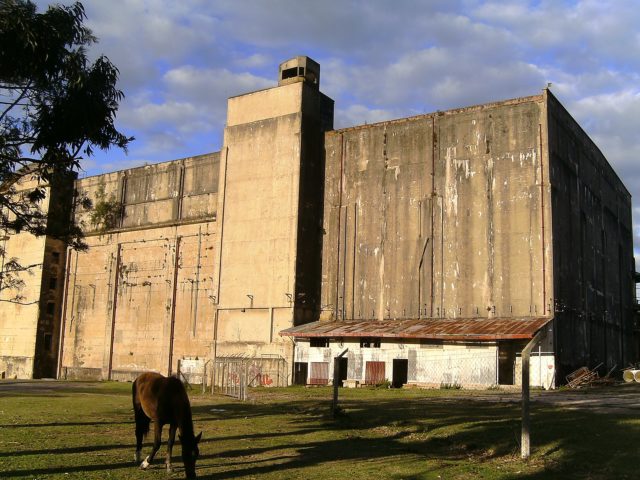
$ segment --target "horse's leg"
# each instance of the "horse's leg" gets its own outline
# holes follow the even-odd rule
[[[151,453],[146,458],[142,463],[141,466],[142,469],[145,469],[152,463],[155,456],[160,447],[161,443],[161,435],[163,426],[160,422],[156,421],[154,423],[154,441]]]
[[[139,405],[134,405],[135,418],[136,426],[135,432],[136,436],[136,449],[134,457],[136,464],[140,463],[141,457],[141,453],[143,441],[144,436],[148,433],[149,429],[150,419],[144,413],[142,409]]]
[[[172,471],[171,459],[172,453],[172,448],[174,444],[177,427],[178,425],[170,424],[168,441],[167,450],[166,465],[167,473],[171,473]]]

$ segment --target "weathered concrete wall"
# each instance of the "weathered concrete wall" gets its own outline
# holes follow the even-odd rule
[[[96,230],[86,238],[90,249],[83,253],[73,252],[69,260],[69,275],[66,293],[62,374],[68,377],[130,379],[143,370],[153,370],[164,373],[175,372],[181,356],[210,356],[213,339],[216,285],[217,276],[215,254],[218,153],[84,179],[77,182],[77,189],[97,202],[96,193],[100,188],[109,196],[122,199],[122,214],[117,227],[101,233]],[[88,212],[78,212],[78,218],[91,228]]]
[[[25,283],[20,289],[0,288],[0,365],[0,376],[8,378],[38,378],[55,376],[58,350],[58,336],[61,314],[62,295],[63,291],[65,253],[62,241],[46,236],[36,237],[28,233],[21,233],[8,235],[2,239],[2,268],[13,259],[28,270],[16,275]],[[45,197],[37,206],[42,212],[49,212],[49,223],[58,222],[67,218],[70,201],[68,196],[72,178],[61,180],[52,185],[44,185]],[[39,185],[38,181],[25,175],[16,185],[17,195],[30,190]],[[52,231],[60,232],[54,226],[50,225]]]
[[[5,378],[32,378],[40,307],[39,302],[42,283],[42,267],[44,260],[46,237],[37,238],[27,233],[22,233],[5,237],[2,242],[5,255],[2,259],[3,263],[15,257],[23,265],[33,265],[29,272],[18,275],[24,282],[24,286],[18,291],[10,289],[3,289],[0,293],[2,300],[0,307],[0,375],[4,374]],[[21,296],[20,303],[9,302],[17,293]],[[48,201],[46,198],[43,202],[43,208],[47,207]]]
[[[560,378],[581,366],[593,367],[602,362],[607,369],[617,364],[619,368],[639,358],[633,347],[633,279],[634,265],[632,245],[631,196],[597,147],[551,93],[547,93],[549,130],[550,176],[552,186],[554,271],[556,351]]]
[[[331,126],[326,121],[326,110],[334,104],[317,90],[302,81],[229,99],[227,124],[221,156],[220,189],[219,286],[216,338],[216,352],[217,356],[270,354],[282,356],[290,361],[293,349],[290,341],[277,336],[277,332],[293,325],[297,318],[309,320],[315,312],[319,290],[320,252],[321,241],[319,223],[322,206],[322,149],[322,130]]]
[[[446,318],[543,316],[549,313],[547,307],[551,293],[551,268],[545,269],[553,252],[544,248],[542,210],[549,190],[539,188],[545,168],[540,138],[541,126],[545,118],[542,96],[521,99],[332,132],[326,135],[326,166],[322,301],[325,317],[364,319],[442,317]]]
[[[117,225],[110,226],[109,230],[122,228],[151,227],[202,221],[202,219],[215,219],[217,211],[219,160],[219,152],[209,154],[86,178],[78,182],[77,187],[80,196],[84,196],[94,203],[111,200],[119,203],[122,211]],[[92,209],[86,210],[79,209],[76,213],[76,220],[88,234],[104,229],[104,225],[94,225],[91,221]],[[102,199],[99,195],[102,190]]]

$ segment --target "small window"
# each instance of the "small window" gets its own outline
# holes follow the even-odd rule
[[[297,76],[298,71],[299,70],[295,67],[292,68],[286,69],[282,71],[282,77],[283,81],[285,79],[292,78]]]
[[[53,315],[55,310],[55,303],[51,302],[48,302],[46,306],[46,313],[49,315]]]
[[[362,338],[360,343],[360,347],[363,348],[380,348],[381,344],[380,339],[378,338]]]
[[[52,347],[52,334],[50,333],[45,333],[44,336],[44,350],[48,352],[51,351]]]
[[[61,253],[53,251],[55,252],[51,252],[51,262],[55,264],[58,264],[60,259],[60,254]]]
[[[428,340],[424,339],[420,341],[421,348],[426,349],[443,349],[443,341],[439,340]]]
[[[304,68],[302,67],[298,67],[298,76],[304,76],[305,72],[304,74]]]
[[[310,347],[329,347],[329,340],[328,338],[320,337],[315,337],[310,339]]]
[[[49,289],[52,290],[56,290],[57,286],[57,278],[55,277],[51,277],[49,280]]]

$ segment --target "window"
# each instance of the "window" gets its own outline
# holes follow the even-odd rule
[[[329,340],[328,338],[320,337],[315,337],[310,339],[310,347],[329,347]]]
[[[51,351],[52,347],[52,334],[50,333],[45,333],[44,336],[44,350],[48,352]]]
[[[55,310],[55,303],[51,302],[50,302],[46,304],[46,313],[49,315],[53,315]]]
[[[58,252],[51,252],[51,262],[57,264],[59,263],[60,257],[60,253]]]
[[[295,67],[287,69],[286,69],[282,71],[282,80],[286,79],[296,77],[298,73],[298,69]]]
[[[378,338],[362,338],[360,342],[360,347],[363,348],[380,348],[381,344],[380,339]]]
[[[55,290],[57,287],[57,278],[55,277],[51,277],[49,280],[49,289],[51,290]]]
[[[443,349],[443,341],[439,340],[428,340],[424,339],[420,341],[421,348],[426,349]]]

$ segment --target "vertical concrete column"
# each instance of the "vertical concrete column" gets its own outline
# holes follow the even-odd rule
[[[313,320],[313,310],[318,300],[321,269],[318,226],[322,209],[322,185],[317,185],[323,174],[322,139],[326,122],[323,116],[326,104],[332,106],[332,101],[319,92],[316,84],[310,84],[302,78],[277,87],[230,98],[220,167],[219,206],[217,323],[215,349],[217,355],[246,354],[271,354],[289,356],[289,349],[276,332],[300,322]]]

